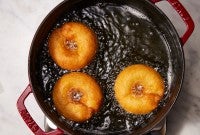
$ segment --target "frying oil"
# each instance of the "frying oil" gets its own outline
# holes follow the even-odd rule
[[[147,122],[153,120],[155,115],[160,108],[165,105],[165,102],[168,98],[169,92],[168,87],[170,83],[168,79],[167,74],[171,68],[170,58],[168,54],[169,53],[165,41],[159,31],[149,18],[131,7],[124,5],[119,6],[114,4],[97,3],[96,5],[81,9],[76,9],[66,13],[59,19],[57,24],[51,29],[53,30],[59,27],[66,22],[75,21],[81,22],[87,25],[93,29],[97,35],[99,47],[96,56],[90,64],[84,68],[77,71],[86,73],[94,77],[101,87],[104,96],[102,105],[99,112],[90,119],[83,123],[79,123],[67,120],[62,116],[58,114],[59,119],[65,124],[72,126],[74,130],[82,131],[88,134],[92,133],[96,134],[114,132],[118,134],[125,130],[128,133],[142,127],[146,126]],[[146,64],[152,67],[161,74],[165,81],[165,94],[157,109],[150,113],[145,115],[136,115],[125,112],[119,105],[114,96],[114,92],[113,88],[115,80],[118,74],[126,67],[133,64]],[[71,72],[62,69],[54,63],[49,54],[48,49],[48,36],[41,50],[41,53],[39,57],[38,69],[39,73],[37,77],[41,79],[41,84],[44,90],[45,101],[49,106],[53,106],[52,95],[52,90],[55,83],[63,74]],[[57,113],[55,108],[51,111]]]

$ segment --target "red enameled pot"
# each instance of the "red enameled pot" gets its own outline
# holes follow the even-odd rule
[[[104,7],[106,12],[114,12],[119,8],[129,7],[127,12],[133,13],[134,18],[130,18],[131,21],[137,20],[140,24],[140,28],[136,28],[139,26],[133,26],[138,34],[126,35],[128,40],[130,37],[130,42],[134,42],[135,50],[140,51],[140,44],[141,44],[148,49],[148,43],[154,43],[158,45],[149,49],[149,52],[153,52],[160,56],[161,60],[158,60],[152,56],[152,60],[142,56],[139,58],[147,60],[147,64],[152,64],[153,67],[159,66],[167,67],[162,70],[167,73],[162,75],[166,77],[167,86],[166,91],[167,94],[164,97],[165,104],[157,110],[154,115],[146,120],[144,125],[128,132],[126,131],[102,131],[101,134],[143,134],[148,132],[165,117],[173,105],[181,88],[184,74],[184,57],[182,48],[194,30],[194,24],[192,19],[186,10],[178,0],[166,0],[177,12],[185,23],[187,28],[182,37],[179,37],[173,25],[166,16],[154,3],[161,1],[162,0],[125,0],[127,1],[119,0],[93,0],[89,1],[85,0],[66,0],[61,3],[52,10],[43,21],[39,27],[33,39],[29,55],[29,59],[28,70],[30,83],[19,98],[17,102],[17,107],[20,114],[24,121],[34,134],[39,135],[50,135],[73,134],[80,134],[85,132],[83,131],[75,131],[67,124],[66,120],[63,120],[56,112],[52,105],[46,101],[51,101],[51,93],[52,87],[47,87],[50,89],[43,89],[44,81],[42,77],[40,79],[40,73],[38,70],[38,63],[41,65],[40,56],[44,52],[48,57],[48,50],[41,52],[41,50],[45,45],[44,40],[47,39],[53,28],[60,27],[55,25],[58,23],[62,25],[63,16],[70,19],[64,21],[67,22],[72,18],[79,15],[78,13],[72,11],[83,11],[81,16],[77,20],[85,22],[92,27],[97,34],[97,36],[104,33],[105,39],[99,36],[100,48],[96,58],[101,57],[101,54],[109,50],[108,48],[101,52],[101,48],[103,44],[111,45],[105,41],[111,35],[118,35],[113,31],[109,36],[109,32],[100,27],[103,21],[112,23],[112,21],[105,20],[110,17],[92,16],[97,18],[90,18],[90,14],[96,6],[98,10],[94,10],[98,14],[102,14]],[[43,131],[34,120],[29,113],[24,103],[24,102],[31,92],[33,93],[37,102],[44,113],[58,128],[54,131],[48,132]],[[144,39],[144,33],[149,31],[145,29],[150,29],[155,32],[154,37]],[[115,65],[109,72],[113,72],[119,68]],[[98,59],[90,65],[97,62],[96,65],[101,66],[105,66],[102,64],[98,65]],[[89,71],[90,66],[89,67],[82,71]],[[89,73],[96,75],[91,69]],[[109,10],[106,10],[106,5],[109,5]],[[88,9],[92,9],[86,14],[84,14]],[[88,20],[85,21],[83,17],[85,15]],[[119,53],[116,50],[112,55]],[[126,58],[124,58],[125,65],[127,66],[126,62]],[[98,71],[100,71],[93,66],[92,68]],[[103,80],[98,79],[103,85]],[[138,56],[134,55],[137,59],[135,60],[139,60]],[[109,102],[109,100],[105,99],[105,103]],[[127,52],[127,56],[132,57],[132,55],[129,55]],[[119,32],[119,36],[124,35]],[[133,54],[138,52],[133,50]],[[98,73],[100,77],[103,77],[100,73]],[[57,67],[63,73],[65,72]],[[123,10],[120,14],[125,13]],[[106,93],[104,90],[105,97],[106,99]],[[67,14],[71,12],[71,16]],[[128,24],[128,20],[124,25]],[[99,27],[95,27],[98,23]],[[57,80],[57,78],[53,78],[53,80]],[[115,60],[120,64],[120,61]],[[101,22],[97,20],[102,19]],[[103,63],[102,59],[99,60]],[[59,73],[58,78],[61,76]],[[95,133],[91,131],[91,133]]]

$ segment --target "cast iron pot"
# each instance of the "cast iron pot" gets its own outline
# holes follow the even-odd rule
[[[59,134],[82,134],[72,130],[72,127],[66,126],[65,121],[60,119],[56,113],[52,111],[53,106],[49,106],[47,102],[45,102],[46,99],[43,88],[37,75],[38,56],[41,55],[41,49],[43,44],[44,46],[44,41],[48,36],[52,29],[58,21],[61,16],[69,11],[76,9],[80,9],[94,5],[98,3],[113,3],[119,6],[122,5],[128,5],[138,13],[142,13],[141,19],[145,17],[149,18],[153,26],[156,26],[156,28],[162,36],[162,37],[165,42],[165,50],[168,50],[167,57],[171,59],[167,59],[170,64],[170,72],[167,68],[168,75],[166,80],[170,82],[168,88],[168,95],[164,98],[166,98],[165,104],[157,110],[155,115],[152,116],[153,118],[147,121],[145,125],[131,131],[127,132],[121,131],[104,132],[101,134],[143,134],[148,132],[157,124],[162,120],[169,111],[176,99],[181,88],[182,83],[184,74],[184,57],[182,47],[188,39],[192,33],[194,28],[194,24],[192,19],[184,7],[180,4],[178,0],[167,0],[171,5],[178,13],[186,24],[187,29],[184,35],[180,39],[174,27],[164,13],[157,8],[154,4],[161,0],[153,0],[149,1],[145,0],[129,0],[125,1],[121,0],[94,0],[90,1],[84,0],[66,0],[53,9],[47,16],[41,24],[38,29],[34,37],[29,54],[28,69],[30,83],[28,86],[19,98],[17,102],[17,106],[18,110],[25,122],[35,135],[50,134],[54,135]],[[36,100],[39,105],[44,113],[58,128],[50,132],[46,132],[41,129],[33,119],[30,115],[25,106],[24,102],[30,93],[33,93]],[[159,48],[156,50],[163,49],[158,47]]]

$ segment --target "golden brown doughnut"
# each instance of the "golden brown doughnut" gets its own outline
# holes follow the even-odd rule
[[[54,88],[53,89],[53,101],[56,108],[58,112],[68,119],[74,121],[78,122],[82,122],[87,120],[92,117],[92,115],[98,111],[100,107],[102,100],[102,93],[100,88],[96,81],[90,76],[84,73],[76,72],[71,72],[73,73],[66,74],[61,77],[55,84]]]
[[[51,34],[49,38],[48,46],[49,48],[49,52],[52,58],[55,62],[59,66],[64,69],[73,70],[79,69],[84,67],[88,64],[90,63],[96,52],[97,48],[97,39],[96,35],[89,27],[82,23],[78,22],[68,22],[63,25],[59,28],[55,29]]]
[[[163,96],[164,92],[164,82],[162,78],[158,72],[157,72],[152,68],[146,65],[140,64],[136,64],[127,67],[118,75],[114,85],[115,96],[121,107],[125,109],[127,112],[135,114],[145,114],[149,113],[157,107],[160,100]]]

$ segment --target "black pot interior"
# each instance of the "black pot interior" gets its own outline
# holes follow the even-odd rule
[[[68,0],[70,1],[65,1],[59,5],[47,16],[38,29],[32,43],[29,58],[29,76],[35,97],[42,110],[56,125],[67,133],[82,134],[82,133],[91,134],[141,134],[146,132],[156,125],[166,114],[173,104],[177,96],[181,86],[183,76],[184,68],[183,54],[180,42],[177,34],[173,26],[166,16],[157,8],[148,1],[142,0],[129,0],[125,1],[119,0],[99,0],[94,1],[78,0]],[[78,123],[70,121],[59,115],[54,106],[52,100],[52,90],[55,83],[63,74],[71,72],[71,71],[64,70],[56,65],[49,55],[48,50],[48,37],[52,30],[59,27],[64,23],[70,21],[75,21],[82,22],[91,27],[97,35],[99,43],[99,49],[93,61],[86,67],[77,71],[87,73],[94,77],[101,86],[104,96],[103,104],[99,112],[89,120],[83,123]],[[155,69],[161,74],[165,81],[165,94],[157,109],[146,115],[137,115],[129,114],[120,107],[114,97],[113,87],[116,77],[122,69],[132,64],[136,64],[139,63],[147,64]]]

